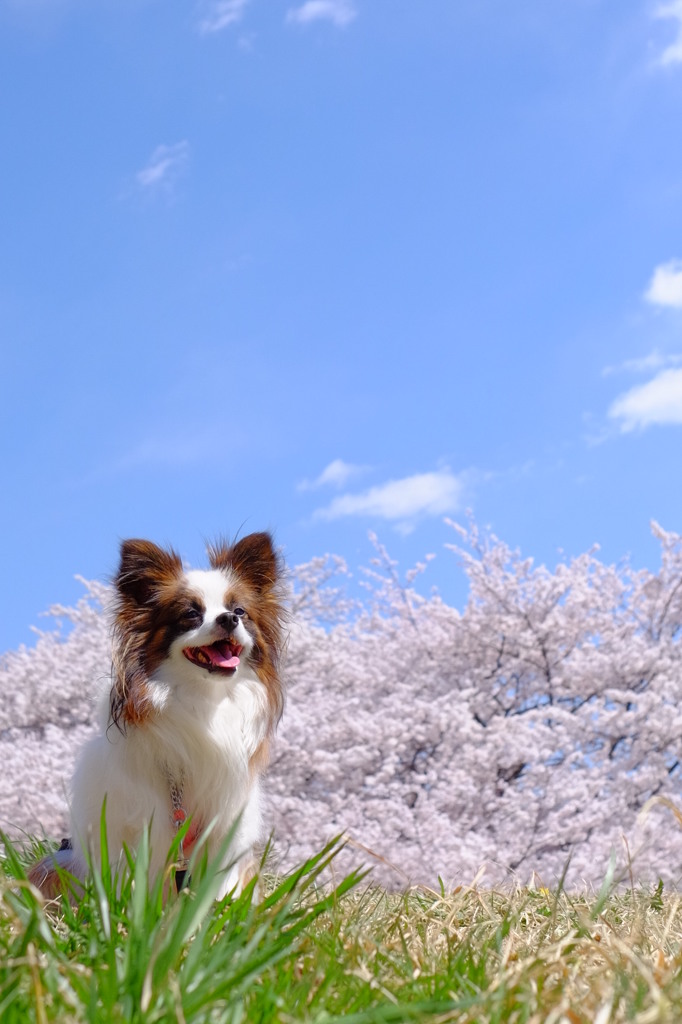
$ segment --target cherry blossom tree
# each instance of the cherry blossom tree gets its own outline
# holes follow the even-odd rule
[[[363,574],[364,600],[351,600],[344,585],[349,571],[341,558],[318,558],[292,572],[291,627],[286,666],[288,698],[269,777],[270,810],[280,856],[286,864],[302,859],[332,833],[344,831],[361,849],[355,858],[374,864],[379,877],[400,886],[406,879],[434,884],[437,873],[450,883],[470,882],[483,867],[489,881],[534,875],[551,885],[568,865],[568,883],[601,881],[613,850],[620,870],[641,877],[677,881],[682,873],[682,833],[663,804],[642,815],[653,797],[676,800],[680,776],[682,657],[682,537],[652,524],[662,552],[658,573],[601,563],[596,549],[550,569],[535,564],[471,522],[464,526],[450,522],[445,557],[469,578],[468,601],[461,611],[420,590],[429,559],[404,575],[375,538],[376,557]],[[66,825],[66,785],[77,746],[91,729],[94,689],[108,684],[107,588],[85,583],[86,593],[75,609],[53,608],[51,614],[71,627],[41,634],[34,648],[8,653],[0,667],[0,741],[5,767],[0,806],[3,823],[59,835]]]

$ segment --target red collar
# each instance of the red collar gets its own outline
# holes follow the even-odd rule
[[[189,859],[193,847],[197,840],[201,830],[199,823],[193,820],[188,830],[180,843],[180,855],[183,860]],[[183,807],[180,806],[173,809],[171,818],[176,832],[183,826],[188,819],[187,813]]]

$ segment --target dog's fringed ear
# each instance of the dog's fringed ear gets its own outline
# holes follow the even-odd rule
[[[138,725],[145,721],[151,710],[152,704],[147,675],[139,663],[124,666],[120,671],[115,670],[112,688],[110,694],[110,721],[118,728],[120,732],[124,732],[127,725]]]
[[[232,569],[243,579],[247,581],[259,592],[268,592],[280,582],[282,572],[280,559],[274,548],[271,535],[267,531],[249,534],[231,547],[223,544],[215,547],[211,546],[207,550],[212,568]]]
[[[182,572],[182,562],[176,552],[171,549],[167,551],[148,541],[136,539],[122,541],[120,553],[120,565],[114,582],[121,596],[141,605],[147,604],[164,582],[176,577]]]

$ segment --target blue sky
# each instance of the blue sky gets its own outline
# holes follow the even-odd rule
[[[2,153],[0,196],[0,412],[3,438],[2,557],[4,588],[0,651],[27,641],[44,608],[80,596],[74,574],[103,579],[115,569],[119,538],[136,535],[171,543],[192,563],[201,563],[204,537],[271,527],[292,564],[329,551],[344,555],[353,567],[368,560],[373,529],[404,568],[434,551],[423,586],[437,585],[449,601],[461,602],[465,587],[443,545],[452,539],[443,517],[463,518],[466,508],[512,545],[550,565],[599,543],[604,558],[657,568],[649,520],[680,530],[682,393],[682,0],[657,4],[642,0],[419,0],[0,0],[0,94]]]

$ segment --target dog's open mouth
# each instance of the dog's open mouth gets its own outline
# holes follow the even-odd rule
[[[220,640],[208,646],[183,648],[183,653],[187,659],[211,672],[216,671],[230,674],[234,672],[240,663],[240,655],[243,649],[241,645],[225,640]]]

